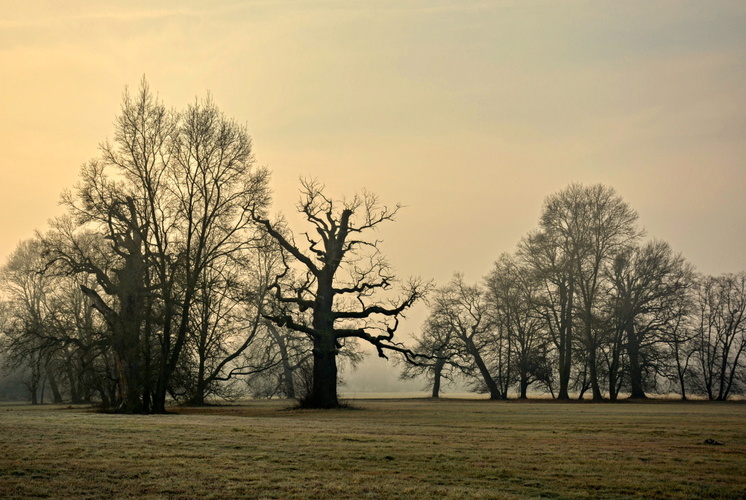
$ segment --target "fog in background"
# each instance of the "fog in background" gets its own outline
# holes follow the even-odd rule
[[[742,2],[453,2],[268,2],[168,2],[2,2],[0,29],[0,219],[0,258],[4,262],[18,243],[59,213],[59,192],[76,184],[80,165],[98,154],[97,145],[111,135],[125,85],[136,88],[143,75],[167,105],[178,109],[209,91],[224,113],[246,124],[253,138],[257,163],[271,168],[275,210],[293,219],[299,176],[317,177],[332,195],[349,195],[366,187],[385,202],[405,204],[396,223],[381,228],[381,248],[400,276],[419,275],[443,285],[456,270],[473,282],[481,279],[501,252],[512,252],[521,237],[536,226],[544,197],[574,182],[608,184],[638,211],[649,236],[666,240],[704,273],[716,274],[746,269],[746,4]],[[364,373],[348,374],[348,390],[411,390],[422,383],[397,384],[398,368],[372,359]],[[417,332],[427,310],[420,305],[401,326],[402,333]]]

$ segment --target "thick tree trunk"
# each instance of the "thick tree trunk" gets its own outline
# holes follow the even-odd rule
[[[74,375],[73,370],[71,363],[67,363],[66,376],[67,380],[70,390],[70,396],[72,404],[78,404],[83,402],[83,398],[81,396],[79,391],[84,387],[83,376],[79,379]]]
[[[441,385],[442,371],[445,364],[445,360],[439,358],[437,359],[433,369],[433,383],[431,395],[432,398],[439,398],[439,394]]]
[[[198,378],[196,385],[195,392],[190,403],[197,406],[205,406],[205,397],[206,385],[204,379]]]
[[[645,399],[646,395],[643,388],[642,375],[642,367],[640,362],[639,349],[639,339],[635,333],[633,324],[626,327],[627,333],[627,353],[629,358],[630,368],[630,375],[631,393],[630,397],[633,399]]]
[[[528,375],[525,371],[521,374],[520,387],[520,394],[519,398],[522,399],[527,399],[527,389],[529,385],[528,379]]]
[[[204,357],[200,356],[198,366],[194,391],[190,403],[194,405],[201,406],[205,405],[205,395],[207,387],[205,379],[205,368]]]
[[[337,394],[337,372],[336,357],[337,353],[336,340],[332,334],[321,335],[314,339],[313,360],[313,378],[311,394],[306,397],[302,402],[302,406],[313,408],[334,408],[340,406]]]
[[[132,316],[123,316],[121,328],[114,332],[116,340],[114,344],[114,352],[118,382],[119,396],[117,406],[115,410],[118,413],[145,413],[142,397],[142,385],[139,353],[139,325],[136,319],[132,319]]]
[[[55,377],[51,370],[48,367],[45,369],[46,373],[46,377],[51,389],[53,397],[53,404],[59,404],[63,402],[62,397]]]
[[[134,360],[117,360],[117,364],[119,368],[119,381],[120,401],[116,409],[116,413],[126,413],[130,414],[143,413],[144,410],[139,382],[139,368],[138,363]]]

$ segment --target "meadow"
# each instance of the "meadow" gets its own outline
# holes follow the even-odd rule
[[[351,400],[353,408],[327,411],[291,409],[286,401],[248,402],[238,405],[193,408],[175,407],[172,414],[140,416],[104,414],[86,407],[0,404],[0,498],[264,498],[268,499],[339,498],[603,498],[746,498],[746,404],[662,401],[605,403],[538,401],[529,402],[450,399]]]

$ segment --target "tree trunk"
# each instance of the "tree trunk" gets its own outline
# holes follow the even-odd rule
[[[501,394],[497,385],[486,366],[479,352],[471,339],[467,339],[467,347],[474,358],[476,364],[489,391],[491,400],[496,400],[501,399]]]
[[[280,351],[283,371],[284,391],[286,398],[295,400],[296,396],[293,372],[294,369],[290,362],[287,345],[283,337],[274,326],[270,325],[269,324],[268,329],[273,339],[277,344]]]
[[[438,358],[434,366],[433,371],[433,383],[431,397],[434,398],[439,398],[439,395],[441,384],[442,371],[445,364],[445,359]]]
[[[51,370],[48,367],[45,369],[46,373],[47,381],[49,382],[50,388],[52,392],[53,398],[53,404],[61,404],[63,400],[55,377]]]
[[[608,377],[608,381],[609,399],[613,401],[617,400],[618,390],[617,392],[618,376],[618,356],[616,353],[616,348],[612,348],[612,360],[608,366],[609,370]]]
[[[73,404],[78,404],[83,402],[79,390],[79,386],[81,389],[83,385],[83,374],[79,379],[74,376],[72,365],[69,361],[66,368],[66,374],[68,383],[70,390],[70,399]]]
[[[635,333],[633,324],[626,327],[627,333],[627,350],[630,366],[630,375],[631,393],[630,398],[635,399],[645,399],[646,395],[643,388],[642,377],[642,368],[639,355],[639,339]]]
[[[559,383],[559,389],[557,399],[562,400],[569,400],[569,386],[571,370],[571,344],[566,338],[565,343],[560,349]]]
[[[592,391],[594,401],[599,401],[603,400],[602,394],[600,388],[598,377],[597,362],[597,354],[596,349],[594,344],[593,347],[589,349],[588,358],[589,369],[589,373]]]
[[[286,398],[291,399],[296,399],[295,385],[294,380],[294,371],[291,366],[287,359],[283,359],[283,367],[284,389],[285,394]]]
[[[120,402],[116,409],[117,413],[123,413],[132,414],[143,413],[144,410],[141,395],[140,387],[138,382],[139,374],[139,368],[135,360],[118,361],[118,365],[122,367],[119,372]]]
[[[205,406],[205,399],[206,385],[204,380],[200,374],[198,377],[196,384],[195,392],[190,403],[197,406]]]
[[[205,395],[207,387],[205,379],[205,359],[202,351],[199,355],[198,367],[196,377],[196,382],[193,394],[190,403],[194,405],[201,406],[205,405]]]
[[[678,375],[680,387],[681,389],[681,397],[684,402],[688,399],[687,397],[685,385],[685,380],[684,375],[680,370],[678,374]]]
[[[603,399],[598,376],[597,345],[596,340],[593,333],[592,320],[590,313],[590,304],[586,304],[584,314],[584,335],[588,352],[588,373],[590,380],[592,392],[592,397],[593,401],[602,401]]]
[[[520,393],[519,395],[519,399],[527,399],[527,389],[529,385],[529,368],[528,370],[529,362],[528,358],[525,347],[522,351],[521,359],[519,368],[520,374],[519,389]]]
[[[527,399],[527,389],[529,385],[527,373],[522,373],[520,383],[520,394],[519,398],[524,400]]]
[[[560,300],[563,308],[560,312],[560,323],[559,327],[560,343],[558,347],[559,353],[559,389],[557,399],[562,400],[569,400],[569,389],[572,361],[572,332],[573,328],[572,319],[574,292],[574,279],[570,275],[566,288],[564,286],[560,291]]]
[[[340,406],[337,394],[337,372],[336,357],[337,353],[336,340],[332,334],[320,335],[314,339],[313,360],[313,378],[311,394],[302,401],[302,406],[312,408],[335,408]]]
[[[172,316],[168,311],[165,316],[160,352],[161,359],[158,368],[158,372],[153,399],[153,413],[157,413],[162,414],[166,413],[165,405],[167,389],[169,355],[171,351],[171,330]],[[173,307],[168,304],[165,308]]]

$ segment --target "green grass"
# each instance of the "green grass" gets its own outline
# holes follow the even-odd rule
[[[746,403],[657,402],[608,404],[541,402],[499,402],[464,400],[353,400],[356,409],[324,411],[287,409],[287,402],[254,402],[239,406],[175,409],[175,415],[130,416],[102,414],[83,408],[0,405],[0,498],[52,497],[65,498],[391,498],[746,498]],[[706,438],[722,442],[723,446],[706,445]]]

